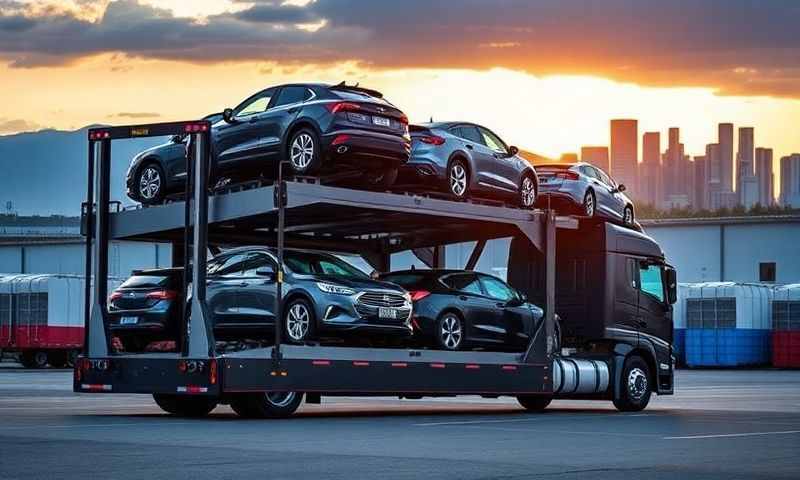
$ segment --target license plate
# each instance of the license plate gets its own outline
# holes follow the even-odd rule
[[[391,123],[390,124],[390,119],[382,117],[374,116],[372,118],[374,124],[382,126],[389,127]]]
[[[397,319],[397,310],[392,308],[380,307],[378,313],[379,318],[386,319]]]
[[[138,323],[138,317],[121,317],[120,321],[120,325],[134,325]]]

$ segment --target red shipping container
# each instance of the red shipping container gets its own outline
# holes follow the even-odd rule
[[[772,336],[773,344],[773,366],[780,368],[800,368],[800,331],[774,331]]]

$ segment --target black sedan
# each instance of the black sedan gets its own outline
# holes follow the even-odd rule
[[[183,268],[168,268],[137,271],[110,294],[108,301],[109,329],[121,342],[126,351],[136,351],[145,348],[150,342],[162,340],[174,340],[177,334],[177,327],[180,314],[180,295]]]
[[[496,277],[477,272],[457,270],[410,270],[385,274],[381,279],[401,286],[410,292],[414,310],[412,322],[416,335],[421,335],[426,342],[440,349],[455,350],[477,347],[506,350],[523,350],[527,345],[544,315],[542,309],[527,302],[524,296]]]
[[[411,336],[411,319],[412,305],[410,297],[401,287],[390,283],[374,280],[360,270],[334,255],[311,251],[287,250],[284,257],[283,314],[285,341],[301,343],[327,336],[340,337],[349,332],[360,336],[402,339]],[[209,261],[207,283],[207,302],[214,321],[215,332],[219,338],[251,338],[273,333],[276,317],[275,295],[278,265],[274,251],[265,247],[242,247],[225,252]]]
[[[437,122],[411,126],[412,148],[411,158],[400,170],[399,185],[424,190],[440,190],[457,199],[480,197],[504,201],[525,208],[533,208],[537,196],[538,182],[536,171],[530,163],[518,155],[520,149],[508,145],[497,135],[486,127],[464,122]]]
[[[341,83],[336,85],[316,84],[290,84],[268,88],[253,95],[234,108],[225,109],[211,127],[212,185],[223,179],[248,180],[262,177],[275,179],[280,161],[287,160],[291,174],[306,176],[324,176],[333,181],[354,183],[360,186],[384,188],[394,183],[398,170],[409,158],[410,140],[407,115],[384,99],[381,92]],[[146,204],[160,203],[166,194],[183,189],[185,173],[185,156],[177,144],[162,156],[159,148],[143,152],[134,158],[128,172],[129,197]]]

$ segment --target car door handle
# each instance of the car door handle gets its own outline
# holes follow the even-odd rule
[[[473,148],[473,146],[469,144],[467,144],[466,147],[467,149],[472,150]]]
[[[239,287],[245,287],[249,284],[247,282],[243,281],[238,284]]]

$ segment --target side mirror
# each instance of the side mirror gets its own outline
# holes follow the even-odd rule
[[[508,152],[509,156],[513,156],[518,154],[519,152],[519,148],[515,146],[511,146],[508,148]]]
[[[183,142],[183,136],[181,135],[175,135],[171,137],[171,143],[177,144]]]
[[[626,186],[623,184],[619,184],[616,189],[619,192],[625,192],[626,190]]]
[[[275,276],[275,271],[270,267],[259,267],[258,269],[257,267],[255,274],[260,277],[274,278]]]
[[[677,301],[677,275],[676,270],[670,267],[667,267],[666,272],[667,296],[668,304],[675,304]]]
[[[224,121],[230,124],[236,123],[233,117],[233,110],[230,108],[225,108],[222,114],[223,118]]]
[[[509,307],[517,307],[523,305],[524,302],[522,298],[518,297],[514,297],[505,304]]]

